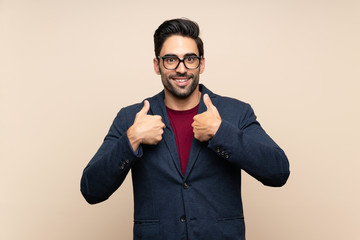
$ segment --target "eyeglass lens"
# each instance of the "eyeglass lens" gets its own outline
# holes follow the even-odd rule
[[[182,62],[183,62],[186,68],[191,69],[196,69],[199,65],[200,61],[198,57],[196,56],[188,56],[181,60],[176,56],[164,56],[163,59],[164,67],[169,70],[172,70],[177,68],[181,61]]]

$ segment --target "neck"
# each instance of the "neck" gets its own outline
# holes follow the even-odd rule
[[[174,96],[165,89],[165,97],[164,101],[166,106],[171,109],[180,111],[192,109],[193,108],[200,103],[201,93],[199,90],[199,86],[197,86],[197,87],[193,93],[188,97],[183,99],[174,97]]]

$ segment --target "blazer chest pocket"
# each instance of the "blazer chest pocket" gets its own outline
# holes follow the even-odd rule
[[[159,220],[134,220],[134,231],[133,229],[134,236],[134,240],[148,240],[161,239],[160,236],[160,225]]]

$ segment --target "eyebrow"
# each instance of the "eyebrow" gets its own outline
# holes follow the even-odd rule
[[[196,56],[198,55],[195,53],[187,53],[182,57]],[[170,54],[165,54],[164,57],[179,57],[175,54],[169,53]]]

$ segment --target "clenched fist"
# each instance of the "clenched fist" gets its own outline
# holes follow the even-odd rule
[[[221,124],[222,120],[218,111],[216,107],[212,104],[211,100],[208,95],[209,94],[204,94],[203,99],[204,102],[208,110],[200,114],[194,116],[192,125],[195,139],[196,139],[202,142],[207,141],[209,141],[216,133]]]
[[[165,124],[162,122],[162,118],[158,115],[147,115],[150,108],[150,103],[145,99],[143,108],[137,113],[133,125],[127,130],[127,134],[131,145],[134,151],[137,150],[140,144],[144,144],[155,145],[162,140],[163,129],[165,128]]]

